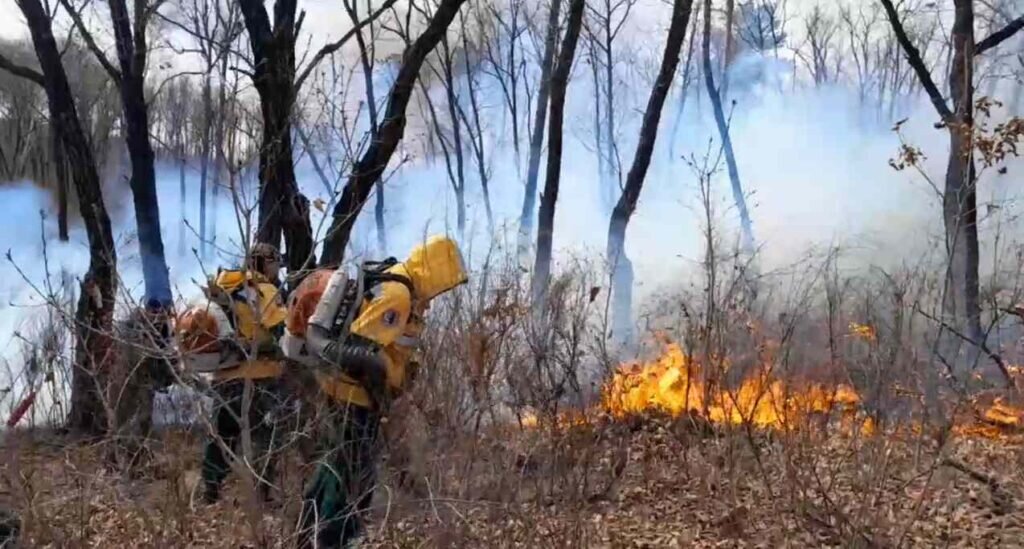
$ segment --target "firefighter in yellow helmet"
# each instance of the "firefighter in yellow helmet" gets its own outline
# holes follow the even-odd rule
[[[344,337],[321,342],[311,319],[305,345],[329,367],[318,369],[318,383],[328,398],[333,418],[328,419],[328,434],[321,439],[322,455],[315,474],[304,495],[301,519],[302,546],[312,546],[314,536],[318,547],[343,547],[361,535],[363,518],[370,505],[375,480],[378,434],[382,415],[387,413],[391,400],[401,394],[410,379],[410,362],[423,326],[424,316],[432,299],[468,281],[460,250],[452,239],[435,235],[415,248],[404,262],[396,262],[375,274],[364,269],[360,278],[369,298],[360,302]],[[292,295],[292,309],[303,300],[301,295]],[[321,299],[327,299],[328,288]]]
[[[202,466],[203,499],[209,503],[219,500],[222,485],[230,470],[230,455],[234,454],[240,457],[243,422],[243,397],[246,380],[253,382],[252,397],[247,414],[261,498],[268,499],[273,473],[273,452],[281,444],[273,439],[280,436],[273,423],[286,399],[278,381],[283,371],[283,360],[277,343],[282,331],[287,312],[277,284],[281,261],[280,255],[274,246],[260,243],[251,248],[244,268],[235,270],[221,270],[209,283],[206,289],[209,299],[225,313],[231,325],[231,336],[220,340],[222,361],[227,366],[213,373],[214,406],[211,420],[213,435],[204,448]]]

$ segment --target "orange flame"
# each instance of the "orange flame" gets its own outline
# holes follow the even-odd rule
[[[861,432],[874,430],[869,421],[858,422],[855,417],[861,398],[851,386],[839,385],[833,388],[818,384],[806,384],[802,386],[789,386],[764,369],[747,378],[735,389],[713,386],[705,381],[700,365],[691,360],[677,343],[667,343],[663,354],[651,362],[643,364],[631,364],[620,367],[605,387],[602,397],[602,406],[615,417],[655,410],[675,415],[686,413],[698,414],[715,423],[732,424],[750,424],[763,428],[788,429],[796,426],[801,419],[816,414],[829,414],[837,410],[842,412],[844,423],[851,426],[856,423],[862,423]]]

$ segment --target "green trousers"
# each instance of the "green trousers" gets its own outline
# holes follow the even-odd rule
[[[379,451],[380,418],[374,411],[352,405],[332,405],[326,431],[322,437],[317,469],[304,494],[301,517],[300,547],[312,547],[315,536],[317,547],[326,548],[344,547],[363,533],[363,524],[371,503],[375,481],[375,464]]]
[[[242,459],[243,405],[245,380],[238,379],[217,383],[214,387],[214,404],[211,422],[213,431],[204,448],[202,466],[203,496],[206,501],[212,503],[219,499],[222,485],[231,470],[231,456],[225,449],[230,449],[238,459]],[[260,479],[258,492],[264,501],[268,499],[274,475],[274,458],[284,439],[281,418],[286,399],[276,378],[253,380],[253,393],[247,416],[253,449],[253,469]]]

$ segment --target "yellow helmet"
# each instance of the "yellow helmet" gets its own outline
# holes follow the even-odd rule
[[[458,244],[453,239],[443,236],[431,236],[422,244],[413,249],[408,258],[403,264],[413,284],[418,298],[429,300],[468,281],[468,276]]]

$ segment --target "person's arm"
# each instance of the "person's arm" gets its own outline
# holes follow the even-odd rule
[[[321,358],[338,367],[345,373],[360,382],[382,410],[387,408],[390,395],[387,382],[388,358],[382,350],[396,341],[402,334],[408,321],[411,307],[411,296],[407,288],[400,283],[386,282],[379,287],[379,294],[364,305],[359,315],[354,319],[349,331],[349,337],[343,342],[330,342],[320,354]]]

